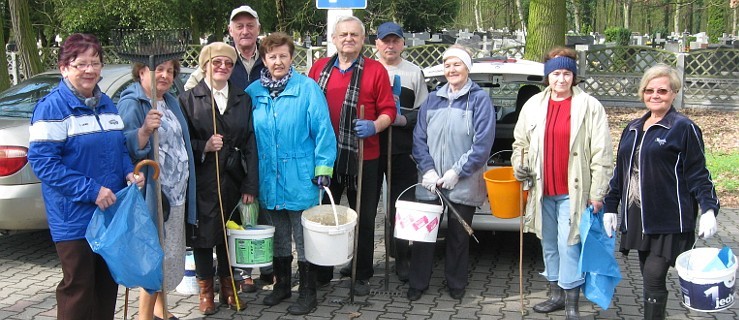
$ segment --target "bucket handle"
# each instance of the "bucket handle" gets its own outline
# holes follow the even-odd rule
[[[334,216],[335,220],[335,223],[338,228],[339,224],[338,216],[334,199],[330,190],[327,186],[322,186],[322,187],[328,195],[330,201]],[[319,204],[320,202],[323,199],[319,199]]]
[[[506,150],[500,150],[494,153],[489,156],[486,162],[486,164],[489,163],[492,158],[501,153],[506,152],[513,152],[513,150],[508,149]]]
[[[702,240],[706,245],[710,238],[709,239],[700,237],[697,237],[692,246],[691,250],[696,248],[696,245],[698,241]],[[692,259],[688,258],[686,268],[689,270],[691,270],[690,264],[691,266]]]
[[[417,183],[410,186],[403,191],[399,194],[398,198],[396,198],[396,202],[401,198],[404,193],[414,187],[422,185],[421,183]],[[439,193],[438,188],[435,192],[442,206],[442,210],[445,206],[445,205],[440,194]]]

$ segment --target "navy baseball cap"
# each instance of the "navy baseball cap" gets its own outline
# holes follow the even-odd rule
[[[405,38],[404,37],[403,29],[397,24],[393,22],[385,22],[378,27],[377,38],[382,40],[389,35],[395,35],[401,38]]]

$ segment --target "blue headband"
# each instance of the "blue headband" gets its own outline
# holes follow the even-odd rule
[[[556,70],[563,69],[569,70],[575,75],[577,75],[577,64],[575,60],[571,58],[563,56],[559,56],[545,62],[544,67],[544,73],[546,78],[551,72]]]

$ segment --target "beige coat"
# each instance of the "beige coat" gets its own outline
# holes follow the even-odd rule
[[[570,134],[568,170],[568,186],[570,201],[570,232],[568,238],[568,245],[580,243],[579,227],[580,219],[589,199],[602,201],[608,190],[608,185],[613,169],[613,152],[606,112],[600,102],[577,87],[573,87]],[[516,166],[520,165],[522,149],[524,153],[524,164],[533,170],[535,177],[530,188],[526,207],[524,232],[536,232],[537,237],[542,238],[542,209],[543,183],[541,179],[543,168],[544,134],[548,103],[552,89],[548,88],[526,101],[514,130],[514,137],[512,163]]]

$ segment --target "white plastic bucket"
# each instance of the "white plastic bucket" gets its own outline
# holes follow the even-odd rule
[[[228,233],[228,246],[231,266],[242,267],[248,268],[253,267],[262,267],[271,265],[273,256],[273,237],[275,229],[273,226],[263,225],[258,225],[242,230],[227,229]]]
[[[437,205],[401,200],[396,200],[396,211],[395,220],[394,237],[411,241],[430,242],[436,242],[437,235],[443,209],[443,205]],[[407,191],[419,184],[417,184],[403,191],[398,197],[398,199]]]
[[[708,312],[720,311],[728,308],[733,305],[735,300],[734,293],[734,285],[736,276],[737,262],[724,270],[706,271],[702,271],[708,263],[716,257],[719,251],[717,248],[695,248],[679,255],[676,260],[675,266],[678,272],[683,299],[682,303],[689,309],[697,311]],[[734,261],[736,261],[736,256],[734,256]]]
[[[303,227],[304,247],[306,260],[314,264],[322,266],[336,266],[346,264],[352,259],[355,233],[355,226],[357,222],[357,213],[349,207],[337,205],[335,207],[339,222],[338,226],[334,218],[334,211],[331,205],[319,205],[306,210],[302,213],[301,222]]]
[[[178,293],[191,295],[199,293],[199,288],[197,282],[195,268],[195,264],[194,259],[193,252],[188,250],[185,255],[185,265],[184,276],[180,283],[175,289]]]

